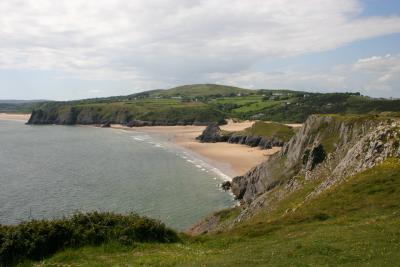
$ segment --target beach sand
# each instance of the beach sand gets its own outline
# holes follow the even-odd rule
[[[262,150],[258,148],[249,147],[245,145],[225,143],[226,142],[216,143],[201,143],[194,138],[201,134],[206,126],[157,126],[135,127],[130,128],[122,125],[112,124],[111,128],[130,130],[154,135],[162,138],[172,143],[182,147],[200,156],[204,159],[211,165],[218,168],[228,176],[232,177],[245,174],[249,170],[265,160],[271,155],[279,151],[281,148],[277,147],[267,150]],[[220,126],[222,130],[231,131],[240,131],[251,126],[255,121],[250,121],[234,122],[229,119],[228,124]],[[0,113],[0,120],[10,120],[27,122],[31,114],[16,114]],[[301,127],[301,124],[295,124],[289,126],[297,127]]]
[[[208,163],[222,170],[227,175],[231,177],[245,174],[249,170],[267,159],[267,158],[281,149],[277,147],[269,150],[262,150],[258,148],[252,148],[245,145],[225,143],[226,142],[216,143],[201,143],[194,138],[200,135],[205,128],[205,126],[158,126],[136,127],[130,128],[120,125],[112,125],[112,128],[116,128],[136,131],[163,137],[177,145],[189,150],[205,158]],[[227,125],[221,126],[221,129],[229,131],[239,131],[249,127],[255,122],[251,121],[247,121],[236,123],[229,121]]]
[[[29,120],[30,116],[30,114],[20,114],[4,113],[0,113],[0,120],[5,120],[22,121],[27,122]]]

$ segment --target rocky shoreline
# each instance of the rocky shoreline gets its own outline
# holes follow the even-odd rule
[[[201,135],[195,138],[201,142],[210,143],[222,142],[226,142],[234,144],[241,144],[246,145],[250,147],[258,147],[261,149],[270,149],[273,147],[283,147],[285,143],[281,140],[277,138],[273,137],[266,137],[254,135],[246,135],[238,133],[226,132],[222,131],[217,123],[213,123],[208,125]]]

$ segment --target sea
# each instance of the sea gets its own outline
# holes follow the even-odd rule
[[[128,213],[132,212],[163,221],[166,225],[178,230],[185,230],[212,212],[234,206],[235,202],[231,194],[221,191],[218,185],[227,178],[222,172],[194,154],[159,137],[129,130],[91,127],[85,126],[39,126],[25,125],[24,122],[0,120],[0,224],[13,224],[34,219],[53,219],[71,215],[78,212],[98,211],[107,212]]]

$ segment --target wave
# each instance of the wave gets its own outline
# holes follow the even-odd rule
[[[162,138],[155,138],[150,135],[137,132],[137,134],[132,135],[132,131],[120,130],[131,134],[131,138],[135,141],[139,142],[143,142],[153,146],[157,148],[163,149],[174,154],[186,162],[191,164],[195,167],[200,171],[210,174],[214,174],[216,177],[212,177],[212,179],[226,181],[231,180],[230,176],[226,174],[221,170],[209,163],[205,160],[201,159],[201,156],[197,155],[193,152],[189,151],[185,148],[179,146],[169,141],[161,141]]]

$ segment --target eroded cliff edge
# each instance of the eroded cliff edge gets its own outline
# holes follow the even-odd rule
[[[271,156],[268,160],[253,168],[243,176],[236,177],[232,180],[231,187],[232,192],[241,203],[241,207],[236,209],[237,214],[233,220],[221,223],[219,212],[215,213],[189,231],[196,234],[224,229],[228,228],[261,212],[270,212],[275,208],[277,203],[288,198],[292,193],[302,190],[306,185],[312,189],[302,198],[303,203],[358,173],[371,168],[391,157],[400,158],[400,118],[398,114],[381,114],[379,115],[313,115],[309,117],[301,129],[286,143],[281,151]],[[290,208],[287,212],[291,212]]]

